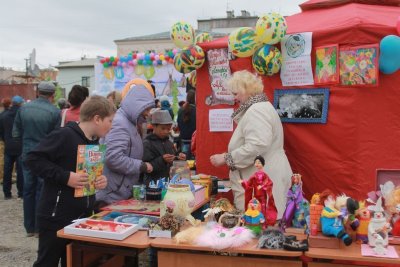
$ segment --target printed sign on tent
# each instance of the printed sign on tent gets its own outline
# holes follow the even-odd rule
[[[231,72],[229,64],[228,53],[228,49],[215,49],[207,51],[208,66],[210,81],[212,92],[211,96],[207,96],[206,103],[208,105],[226,104],[233,105],[234,103],[234,97],[228,90],[225,85],[225,83],[231,76]]]
[[[233,109],[212,109],[210,110],[209,111],[209,126],[210,132],[232,132],[233,130],[233,121],[231,117],[232,113],[233,113]]]
[[[281,45],[283,60],[281,71],[281,78],[283,86],[293,86],[312,85],[314,84],[313,73],[311,62],[312,34],[312,32],[304,32],[306,33],[301,33],[286,35],[282,40]]]

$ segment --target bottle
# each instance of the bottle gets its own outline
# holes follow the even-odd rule
[[[146,188],[144,184],[142,184],[140,190],[140,192],[139,197],[141,201],[144,201],[146,197]]]

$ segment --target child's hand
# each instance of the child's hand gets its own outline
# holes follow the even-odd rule
[[[153,171],[153,167],[150,163],[146,162],[145,163],[147,167],[147,173],[151,173]]]
[[[78,189],[82,188],[86,185],[87,185],[89,181],[88,178],[88,174],[86,173],[80,173],[70,172],[70,174],[67,185],[73,188],[78,188]]]
[[[178,158],[180,160],[186,160],[186,154],[182,153],[179,153]]]
[[[107,178],[103,175],[99,176],[95,179],[95,188],[98,189],[104,189],[107,185]]]
[[[162,156],[164,161],[168,163],[172,163],[174,161],[175,157],[174,155],[170,154],[165,154]]]

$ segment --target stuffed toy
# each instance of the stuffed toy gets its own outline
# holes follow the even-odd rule
[[[190,227],[180,232],[175,235],[174,239],[177,244],[191,244],[195,243],[195,240],[203,233],[204,229],[204,227],[202,226],[192,226],[194,227]]]
[[[382,197],[380,197],[374,206],[369,206],[369,210],[373,212],[373,214],[368,227],[368,242],[369,246],[374,247],[376,246],[376,240],[382,243],[385,248],[388,244],[388,233],[390,232],[391,228],[389,223],[388,223],[384,213],[384,210],[382,206]],[[380,240],[382,237],[383,241]]]
[[[342,240],[346,246],[351,245],[352,241],[351,237],[346,233],[343,225],[341,216],[343,216],[341,212],[335,208],[335,197],[333,193],[328,189],[321,193],[320,198],[322,203],[324,203],[324,207],[321,214],[321,220],[320,218],[321,223],[322,233],[327,236],[333,236],[338,238]]]
[[[258,155],[254,161],[254,165],[257,170],[253,175],[246,180],[242,180],[241,183],[244,189],[253,191],[253,197],[259,201],[261,205],[261,211],[265,218],[265,227],[268,225],[274,226],[277,218],[277,211],[274,200],[273,193],[272,195],[273,182],[265,172],[264,169],[265,161],[263,157]]]
[[[385,201],[385,205],[390,215],[390,221],[392,225],[393,229],[392,230],[392,235],[395,236],[400,236],[400,187],[396,187],[388,196],[386,200]]]
[[[310,210],[310,231],[312,235],[317,235],[317,231],[321,231],[321,226],[320,221],[321,213],[323,208],[323,204],[322,206],[320,200],[320,195],[319,193],[315,193],[312,197],[311,199]]]
[[[222,216],[225,212],[234,213],[235,213],[235,209],[228,199],[224,198],[221,198],[211,203],[211,207],[203,211],[204,214],[205,212],[204,218],[208,220],[209,221],[219,221],[220,216]]]
[[[264,216],[260,210],[261,210],[261,206],[259,201],[255,198],[254,198],[248,203],[248,208],[243,216],[242,221],[244,225],[248,228],[252,230],[252,231],[257,237],[262,231],[265,220]]]
[[[224,227],[219,224],[214,222],[210,222],[205,226],[203,230],[200,234],[194,241],[196,245],[208,247],[218,250],[243,246],[254,238],[252,231],[244,227],[234,227],[229,229]]]
[[[307,221],[306,219],[309,215],[309,203],[304,197],[302,189],[302,179],[301,181],[302,176],[299,174],[293,174],[291,178],[292,184],[287,194],[287,199],[286,208],[281,220],[280,226],[283,230],[287,227],[304,228],[308,229]]]
[[[357,227],[356,234],[356,239],[358,243],[368,244],[368,226],[371,219],[371,215],[365,201],[361,201],[360,203],[359,201],[359,208],[356,213],[356,215],[359,221],[359,226]]]

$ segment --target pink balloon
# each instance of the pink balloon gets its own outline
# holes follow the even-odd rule
[[[155,55],[155,53],[151,52],[150,55],[150,57],[154,57]]]
[[[159,60],[160,58],[160,56],[158,54],[154,56],[155,58],[155,60]]]
[[[400,17],[399,15],[397,22],[397,32],[399,36],[400,34]]]
[[[131,61],[129,61],[128,64],[129,66],[133,66],[133,62]]]
[[[172,51],[174,55],[178,52],[178,51],[175,47]]]
[[[122,64],[122,68],[123,66],[124,68],[127,66],[126,62],[123,62]]]
[[[121,66],[122,64],[119,60],[117,63],[117,66]]]
[[[132,60],[133,65],[136,66],[138,62],[137,61],[135,58],[134,60]]]

